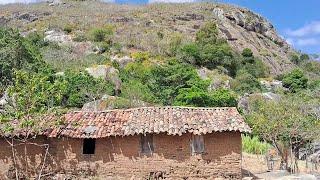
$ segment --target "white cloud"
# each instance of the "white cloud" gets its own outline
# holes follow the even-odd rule
[[[197,1],[195,0],[149,0],[149,3],[191,3]]]
[[[310,46],[319,45],[320,43],[320,39],[312,38],[307,38],[303,39],[298,39],[296,40],[296,44],[299,46]]]
[[[319,34],[320,36],[320,21],[314,21],[302,27],[294,30],[290,29],[286,31],[287,35],[292,36],[298,37],[302,37],[312,35],[317,35]]]

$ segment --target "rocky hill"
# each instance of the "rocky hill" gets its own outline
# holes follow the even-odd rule
[[[270,67],[271,74],[276,75],[288,70],[294,66],[290,61],[290,57],[295,51],[279,36],[271,23],[263,17],[247,9],[224,4],[203,3],[187,4],[152,4],[141,6],[108,4],[95,1],[87,1],[81,2],[67,1],[65,2],[56,1],[48,3],[32,4],[27,6],[14,4],[12,5],[0,6],[0,26],[18,27],[22,33],[27,33],[35,30],[44,32],[55,29],[64,29],[67,25],[73,28],[73,36],[78,36],[87,31],[93,27],[109,24],[113,25],[116,31],[115,36],[115,41],[120,43],[125,48],[125,52],[140,50],[149,52],[165,54],[170,45],[170,39],[177,37],[183,37],[183,41],[192,40],[195,36],[196,31],[206,22],[213,21],[218,25],[220,36],[226,39],[232,48],[240,52],[245,48],[249,48],[253,51],[254,55],[262,59],[265,64]]]

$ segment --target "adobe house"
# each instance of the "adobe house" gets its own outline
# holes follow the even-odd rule
[[[8,144],[8,138],[0,137],[0,178],[14,174],[13,166],[14,163],[21,168],[21,172],[25,172],[24,167],[29,166],[27,172],[34,175],[40,172],[44,174],[53,173],[74,173],[99,176],[105,179],[141,179],[154,178],[183,179],[212,178],[241,179],[241,133],[246,133],[251,131],[235,107],[214,108],[170,107],[142,107],[144,108],[122,109],[94,112],[70,112],[63,116],[64,125],[48,128],[42,133],[30,140],[30,144],[20,146],[17,142],[14,150],[16,158],[12,158],[12,150]],[[33,144],[45,144],[45,146]],[[46,121],[50,121],[49,117]]]

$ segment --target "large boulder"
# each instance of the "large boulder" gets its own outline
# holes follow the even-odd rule
[[[269,81],[265,80],[261,80],[260,83],[263,87],[264,87],[269,91],[275,91],[277,89],[284,89],[282,81],[276,80]]]
[[[122,82],[119,76],[119,70],[111,66],[105,65],[97,65],[99,66],[89,67],[91,68],[86,68],[86,70],[89,74],[95,78],[101,78],[106,80],[114,84],[115,86],[115,90],[116,94],[120,93],[121,86]]]
[[[14,97],[10,97],[7,91],[5,91],[5,92],[0,99],[0,114],[3,113],[7,113],[5,112],[9,109],[11,109],[16,106]]]
[[[45,36],[44,40],[46,41],[55,42],[60,44],[71,43],[72,41],[72,37],[70,35],[66,35],[64,32],[56,30],[45,31]]]
[[[127,56],[120,57],[118,56],[112,56],[111,59],[112,62],[115,62],[119,64],[120,68],[124,68],[128,63],[133,62],[134,62],[134,59]]]
[[[230,89],[230,79],[232,79],[228,76],[221,74],[215,70],[210,70],[206,68],[201,68],[197,70],[199,77],[204,80],[210,80],[211,83],[210,84],[208,88],[209,91],[212,91],[220,88],[229,89]]]
[[[1,107],[5,106],[8,102],[8,97],[9,99],[7,92],[3,93],[5,94],[0,98],[0,107]]]
[[[267,100],[274,101],[279,101],[281,100],[281,96],[272,92],[267,92],[263,93],[258,93],[250,94],[246,94],[239,99],[238,102],[238,107],[242,109],[244,112],[248,112],[250,111],[249,106],[250,108],[250,98],[255,97],[261,97]]]

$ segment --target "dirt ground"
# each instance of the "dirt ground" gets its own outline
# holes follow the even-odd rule
[[[281,179],[285,180],[290,179],[315,180],[320,179],[320,164],[317,165],[317,171],[314,166],[315,165],[312,166],[310,162],[306,163],[306,161],[298,161],[299,172],[296,174],[290,174],[289,172],[285,171],[280,171],[279,168],[280,160],[278,157],[278,161],[275,162],[275,167],[273,171],[268,171],[267,164],[265,157],[266,156],[260,155],[255,155],[251,154],[243,153],[242,162],[243,175],[244,179],[271,179]]]

